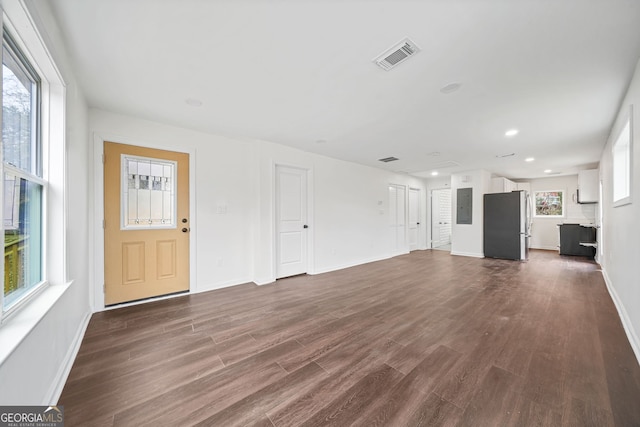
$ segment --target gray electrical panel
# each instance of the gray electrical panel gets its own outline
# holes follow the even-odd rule
[[[457,211],[456,222],[458,224],[472,224],[472,188],[458,188],[457,191],[457,204],[456,213]]]

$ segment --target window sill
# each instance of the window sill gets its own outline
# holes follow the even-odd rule
[[[70,286],[72,282],[60,285],[49,285],[17,312],[10,316],[5,322],[0,325],[0,366],[4,363],[45,316]]]
[[[613,207],[615,208],[624,206],[628,205],[632,203],[631,196],[627,196],[627,197],[621,199],[613,202]]]

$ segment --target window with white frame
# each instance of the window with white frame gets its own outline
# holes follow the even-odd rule
[[[612,148],[613,170],[613,200],[614,206],[620,206],[631,202],[631,160],[632,156],[631,127],[631,110],[629,116],[625,122],[623,127],[614,143]]]
[[[564,217],[564,191],[560,190],[554,190],[552,191],[535,191],[534,195],[535,204],[534,217]]]
[[[40,135],[40,107],[41,85],[40,78],[10,34],[4,30],[3,35],[2,65],[2,128],[1,173],[3,180],[3,196],[2,200],[3,228],[5,237],[4,252],[4,282],[3,291],[0,297],[2,314],[16,306],[43,283],[43,203],[46,186],[42,171],[42,147]]]

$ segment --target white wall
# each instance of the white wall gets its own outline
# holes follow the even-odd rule
[[[619,312],[626,331],[637,358],[640,362],[640,244],[640,156],[640,96],[640,66],[638,66],[625,98],[621,105],[616,121],[603,152],[600,163],[600,174],[603,192],[602,196],[603,210],[601,236],[603,252],[599,257],[605,279]],[[632,139],[633,150],[632,168],[633,172],[632,183],[632,204],[613,208],[612,197],[612,158],[611,153],[612,145],[629,111],[629,105],[634,105]]]
[[[274,165],[281,164],[309,169],[310,203],[309,223],[311,244],[309,273],[317,273],[390,257],[390,239],[388,235],[388,183],[394,183],[421,189],[421,206],[426,206],[426,188],[423,180],[309,153],[265,141],[248,141],[207,134],[99,110],[91,109],[90,114],[90,130],[101,139],[131,144],[149,145],[180,151],[195,152],[195,190],[196,210],[193,214],[192,234],[197,240],[196,253],[196,275],[192,282],[192,290],[198,292],[251,281],[261,284],[273,282],[275,278],[274,211]],[[93,162],[95,176],[101,174],[101,163]],[[216,214],[218,205],[226,206],[226,214]],[[102,218],[98,212],[93,218],[94,224],[99,224]],[[426,222],[426,209],[421,210],[421,224]],[[424,232],[420,246],[425,247]]]
[[[483,195],[491,191],[491,173],[484,170],[476,170],[452,175],[451,180],[453,213],[452,240],[452,245],[451,254],[476,257],[484,257],[483,240]],[[456,213],[457,201],[457,190],[461,188],[472,188],[472,224],[457,224],[457,217]]]
[[[391,253],[391,236],[389,232],[389,192],[388,187],[390,183],[403,185],[406,192],[410,187],[420,189],[420,211],[421,235],[419,241],[419,248],[425,249],[426,187],[421,179],[390,173],[377,169],[319,156],[314,156],[315,201],[314,226],[314,235],[316,247],[314,272],[317,273],[389,257]],[[408,202],[408,194],[404,197]]]
[[[578,204],[576,201],[576,193],[578,182],[578,175],[563,176],[534,179],[528,181],[531,185],[531,196],[533,201],[534,191],[557,190],[564,190],[564,196],[565,216],[561,218],[556,217],[552,218],[536,217],[533,218],[530,247],[535,249],[558,250],[559,244],[559,233],[558,224],[563,223],[578,223],[582,224],[586,223],[595,224],[595,219],[597,204]]]
[[[40,34],[60,71],[66,84],[66,102],[65,121],[67,173],[65,179],[67,188],[60,190],[65,194],[55,194],[58,199],[66,198],[66,215],[67,225],[65,241],[62,247],[66,247],[66,279],[72,284],[54,283],[31,303],[29,307],[2,325],[3,333],[14,329],[24,320],[35,325],[22,336],[19,344],[0,365],[0,404],[40,405],[55,404],[72,363],[90,313],[89,300],[89,264],[87,255],[90,250],[87,212],[88,208],[88,159],[87,142],[88,130],[87,109],[83,95],[74,78],[57,25],[53,19],[48,2],[44,0],[35,0],[26,2]],[[9,5],[5,3],[5,9],[19,7],[18,1]],[[61,170],[61,164],[49,165],[56,171]],[[29,318],[28,313],[37,313],[37,318]],[[43,311],[39,313],[37,307],[42,307]]]

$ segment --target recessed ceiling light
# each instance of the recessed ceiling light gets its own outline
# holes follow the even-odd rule
[[[187,104],[194,107],[199,107],[203,104],[201,100],[190,98],[189,98],[185,100],[186,104]]]
[[[536,158],[530,157],[529,157],[524,160],[527,162],[533,162],[535,159]]]
[[[462,84],[457,82],[452,82],[440,88],[440,92],[444,94],[449,94],[455,92],[461,88]]]
[[[518,134],[519,132],[519,130],[515,129],[511,129],[505,132],[505,136],[510,137],[512,137]]]
[[[543,172],[548,174],[552,172],[552,170],[551,169],[550,169],[543,170],[545,171]]]
[[[430,174],[433,176],[437,176],[438,174],[438,172],[436,171],[434,171]]]

